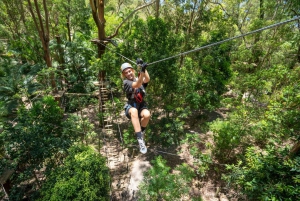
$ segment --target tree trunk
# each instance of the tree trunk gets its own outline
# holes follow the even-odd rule
[[[160,4],[160,0],[156,0],[156,18],[159,18],[159,12]]]
[[[299,141],[295,144],[294,145],[290,151],[289,156],[290,157],[294,156],[299,153],[300,149],[300,141]]]
[[[261,56],[261,52],[262,54],[260,47],[257,46],[257,44],[260,40],[261,33],[256,33],[255,36],[254,41],[254,45],[252,53],[253,55],[253,63],[257,64],[258,66],[259,60],[259,56]],[[260,0],[259,3],[260,1],[260,5],[259,9],[260,7],[259,19],[262,20],[264,19],[264,10],[263,3],[264,5],[264,0]]]
[[[299,64],[300,62],[300,42],[298,42],[298,48],[297,57]],[[298,22],[298,29],[300,33],[300,20],[296,21]]]
[[[39,180],[35,172],[33,170],[33,174],[35,178],[38,188],[41,188],[41,185]]]
[[[43,4],[45,16],[42,17],[41,13],[40,12],[40,8],[39,8],[37,0],[34,0],[34,3],[37,16],[35,14],[32,8],[31,0],[27,0],[28,2],[30,12],[33,19],[39,35],[40,39],[42,43],[44,54],[44,59],[46,63],[47,67],[52,67],[52,62],[50,54],[49,43],[50,39],[49,38],[50,33],[49,32],[49,19],[47,7],[46,2],[46,0],[43,0]],[[51,87],[52,87],[54,92],[57,92],[57,89],[54,77],[54,76],[53,72],[50,76],[51,83]],[[43,24],[43,19],[45,19],[45,21]]]
[[[104,41],[106,39],[105,28],[105,24],[106,22],[104,16],[104,0],[99,0],[98,14],[99,22],[100,22],[98,28],[98,38],[100,41]],[[98,44],[98,58],[101,58],[102,56],[105,52],[105,46],[100,44],[99,46]],[[103,82],[105,79],[105,71],[99,71],[99,80]]]
[[[188,26],[185,38],[185,42],[184,46],[186,47],[188,43],[187,41],[190,37],[191,31],[192,31],[192,27],[194,19],[195,13],[196,8],[197,0],[194,0],[193,4],[193,8],[190,15],[189,25]],[[184,66],[183,65],[184,57],[186,56],[182,55],[180,58],[180,67]]]
[[[63,91],[65,88],[66,83],[67,85],[67,80],[65,78],[64,68],[65,66],[64,53],[64,49],[62,47],[62,41],[60,36],[56,36],[57,43],[58,47],[58,53],[57,58],[59,65],[60,63],[59,68],[59,75],[61,76],[60,81],[61,79],[61,87]]]
[[[106,39],[105,28],[105,21],[106,23],[104,16],[104,0],[90,0],[90,6],[91,4],[93,18],[97,26],[98,32],[98,37],[99,43],[97,43],[98,52],[97,53],[97,57],[100,58],[105,53],[105,49],[104,40]],[[105,72],[103,71],[99,71],[98,75],[100,83],[102,81],[104,81],[105,77]]]
[[[67,8],[68,12],[66,17],[67,23],[66,24],[68,32],[68,39],[70,43],[72,39],[71,36],[70,21],[70,0],[68,0],[68,10]]]

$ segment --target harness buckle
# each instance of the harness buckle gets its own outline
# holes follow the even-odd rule
[[[143,101],[143,97],[142,93],[138,91],[138,93],[137,91],[134,95],[135,100],[139,103],[141,103]]]

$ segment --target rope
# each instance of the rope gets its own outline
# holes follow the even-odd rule
[[[178,154],[176,154],[168,152],[158,150],[154,148],[150,148],[152,149],[147,149],[154,153],[161,153],[169,155],[178,156]],[[139,149],[139,146],[135,144],[128,144],[127,147],[131,147]]]
[[[177,154],[170,153],[168,152],[160,151],[156,149],[150,149],[151,151],[155,153],[156,152],[170,155],[177,156],[179,155]]]
[[[243,37],[249,35],[259,32],[276,27],[281,25],[286,24],[293,21],[298,20],[300,19],[300,15],[299,17],[295,17],[291,19],[281,22],[276,23],[262,28],[251,31],[247,33],[232,37],[221,41],[206,45],[192,50],[181,53],[180,53],[176,55],[159,60],[155,61],[151,63],[148,63],[148,66],[161,62],[172,59],[173,58],[188,54],[194,52],[207,48],[221,44],[229,41]],[[96,41],[100,44],[104,46],[110,50],[111,51],[117,54],[127,60],[136,65],[136,63],[123,55],[114,51],[104,44],[99,41]]]
[[[243,34],[233,37],[217,42],[207,45],[197,48],[196,49],[184,52],[170,57],[156,61],[148,64],[148,66],[151,65],[164,61],[177,57],[188,54],[194,52],[210,47],[224,43],[229,41],[232,40],[239,38],[256,33],[268,29],[285,24],[296,20],[300,19],[300,17],[294,17],[294,18],[281,22],[270,25],[253,31]]]
[[[98,43],[110,50],[110,51],[115,53],[122,57],[126,60],[127,60],[133,64],[137,65],[136,64],[136,62],[132,60],[117,52],[113,50],[106,45],[102,43],[100,42],[102,41],[97,41],[97,43]]]

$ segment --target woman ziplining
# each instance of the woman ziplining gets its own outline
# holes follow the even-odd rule
[[[147,63],[143,62],[142,59],[137,59],[137,64],[141,69],[139,73],[137,78],[135,75],[135,71],[132,66],[128,63],[124,63],[121,65],[121,69],[123,81],[123,88],[126,94],[128,100],[124,107],[126,117],[131,120],[140,149],[140,152],[144,154],[148,151],[144,141],[144,137],[147,125],[148,125],[150,117],[150,113],[145,102],[144,98],[146,94],[145,90],[150,80],[150,77],[147,70]]]

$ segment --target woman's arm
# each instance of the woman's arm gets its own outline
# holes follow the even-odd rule
[[[141,72],[139,73],[139,77],[138,77],[136,82],[135,80],[132,84],[132,88],[137,88],[141,87],[141,86],[143,83],[143,78],[144,80],[145,73]]]
[[[148,83],[150,81],[150,77],[147,70],[145,70],[144,77],[143,83],[144,81],[144,83]]]

